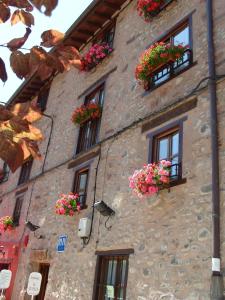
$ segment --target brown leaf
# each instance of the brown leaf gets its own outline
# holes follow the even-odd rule
[[[9,19],[10,15],[10,11],[9,7],[5,4],[4,3],[0,3],[0,23],[4,23]]]
[[[4,82],[6,82],[8,77],[7,78],[7,74],[4,61],[0,58],[0,79]]]
[[[10,110],[15,116],[18,116],[23,119],[28,121],[30,123],[34,122],[42,118],[42,114],[38,107],[36,106],[31,102],[26,102],[24,103],[18,103],[13,106]]]
[[[43,136],[40,130],[37,128],[31,125],[29,125],[29,131],[27,132],[24,131],[16,134],[16,133],[14,134],[13,139],[14,142],[20,142],[21,139],[27,138],[34,141],[38,141],[43,140]]]
[[[31,32],[31,30],[28,26],[26,29],[26,32],[24,36],[20,38],[16,38],[11,40],[11,41],[7,43],[7,47],[12,51],[18,50],[20,48],[24,45],[29,36]]]
[[[26,12],[23,10],[16,10],[13,14],[11,18],[11,25],[15,25],[16,23],[21,22],[25,24],[26,26],[31,27],[31,25],[34,25],[34,18],[32,14],[28,12]]]
[[[56,51],[56,52],[59,56],[58,58],[65,67],[65,70],[69,70],[71,65],[79,69],[82,69],[82,66],[80,54],[78,50],[75,47],[71,46],[60,46]]]
[[[56,30],[46,30],[48,31],[43,32],[41,36],[42,40],[41,45],[45,47],[51,47],[55,46],[64,39],[64,34]]]
[[[0,106],[0,121],[6,121],[11,119],[14,115],[7,109],[6,108],[5,106],[1,105]]]
[[[37,65],[38,65],[43,62],[46,63],[46,62],[48,58],[48,53],[41,47],[36,46],[32,47],[32,48],[30,52],[30,66]]]
[[[27,10],[27,11],[31,11],[33,10],[33,6],[30,4],[28,0],[4,0],[5,3],[9,6],[13,6],[19,8],[23,8]]]
[[[41,64],[40,65],[37,71],[37,74],[42,81],[46,80],[47,79],[54,73],[55,69],[53,67],[46,65],[48,64],[43,63]]]
[[[24,160],[24,156],[23,151],[20,145],[14,142],[10,139],[7,136],[4,131],[1,131],[0,134],[0,158],[7,163],[12,172],[15,172],[18,167],[21,166]]]
[[[9,120],[9,124],[12,129],[17,133],[23,132],[24,131],[29,132],[29,123],[28,121],[17,116],[15,116]]]
[[[25,54],[24,54],[20,51],[13,51],[10,57],[10,64],[13,71],[20,79],[24,78],[28,75],[30,70],[29,65],[29,61],[30,55],[29,53]]]
[[[48,16],[51,16],[52,11],[55,9],[58,3],[58,0],[30,0],[30,1],[39,11],[43,11],[42,10],[43,5],[45,8],[44,14]]]
[[[37,142],[29,140],[28,138],[25,138],[21,140],[20,144],[23,150],[24,154],[24,158],[25,160],[30,157],[31,154],[33,158],[37,159],[41,159],[42,157],[40,152],[39,149]]]

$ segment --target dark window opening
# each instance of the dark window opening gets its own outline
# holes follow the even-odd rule
[[[23,184],[24,183],[29,180],[30,176],[30,174],[33,162],[33,158],[32,158],[28,160],[24,163],[23,164],[21,168],[18,184],[19,185]]]
[[[170,62],[166,64],[159,69],[154,72],[153,73],[150,79],[149,86],[149,90],[157,87],[178,75],[188,69],[193,63],[192,39],[192,35],[190,25],[187,21],[181,26],[180,26],[175,30],[170,33],[159,42],[169,43],[172,45],[177,45],[181,44],[186,47],[186,49],[183,56],[174,62]]]
[[[40,286],[40,291],[39,295],[35,297],[35,300],[43,300],[45,299],[45,295],[48,281],[49,268],[50,268],[49,264],[40,264],[39,271],[40,272],[42,276],[41,287]]]
[[[43,113],[45,111],[47,104],[50,88],[51,87],[49,87],[44,89],[39,93],[37,101],[37,105]]]
[[[89,169],[87,168],[79,170],[75,174],[74,187],[73,192],[79,195],[79,200],[81,209],[85,208],[86,206],[87,189],[88,181]]]
[[[101,118],[97,119],[90,120],[84,123],[80,128],[77,147],[76,154],[87,150],[97,143],[98,139],[98,135],[100,126]],[[101,86],[85,98],[84,105],[86,105],[89,103],[93,102],[101,106],[102,107],[103,106],[104,98],[104,86]]]
[[[116,255],[114,256],[98,256],[95,284],[96,283],[94,294],[95,294],[93,299],[98,300],[126,300],[126,293],[128,273],[128,263],[129,255]]]
[[[22,196],[20,196],[16,198],[16,201],[13,214],[13,222],[15,226],[19,226],[19,222],[21,213],[22,206],[24,197]]]
[[[8,179],[10,170],[7,164],[5,163],[4,162],[3,167],[0,171],[0,183],[6,182]]]
[[[97,36],[95,40],[94,38],[93,44],[99,43],[97,44],[107,43],[112,49],[113,47],[113,45],[115,33],[115,22],[114,22],[104,30],[98,35]]]

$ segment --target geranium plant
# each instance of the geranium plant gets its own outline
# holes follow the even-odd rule
[[[92,119],[96,119],[101,117],[101,106],[93,102],[91,102],[86,105],[83,105],[79,107],[74,111],[71,119],[74,124],[82,125],[84,123]]]
[[[0,220],[0,232],[10,231],[14,229],[14,225],[12,217],[8,216],[3,216],[5,217],[1,217]]]
[[[104,58],[110,54],[113,50],[107,43],[104,43],[100,44],[94,44],[84,56],[81,60],[82,66],[82,70],[87,71],[91,70],[94,67],[100,63]]]
[[[78,194],[68,193],[70,194],[64,194],[60,195],[60,197],[57,201],[55,206],[55,210],[56,214],[68,216],[72,216],[78,211],[79,213],[80,209],[79,196]]]
[[[133,175],[129,178],[129,186],[133,191],[139,198],[142,198],[146,196],[150,196],[155,194],[159,192],[160,189],[169,185],[170,178],[170,174],[171,162],[169,161],[163,160],[158,163],[153,163],[146,165],[141,169],[140,170],[136,170]]]
[[[156,43],[153,45],[142,54],[140,58],[139,63],[136,68],[135,72],[135,76],[138,81],[145,86],[151,81],[151,77],[155,71],[156,71],[164,65],[170,62],[174,62],[182,57],[187,47],[182,45],[175,45],[167,44],[163,42],[159,42],[161,43]]]
[[[138,0],[137,7],[138,12],[140,16],[143,16],[146,22],[147,22],[151,21],[152,17],[154,17],[159,11],[161,7],[165,2],[165,0]]]

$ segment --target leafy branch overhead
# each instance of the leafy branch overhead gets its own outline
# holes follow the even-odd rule
[[[41,158],[37,142],[43,139],[41,131],[37,128],[32,125],[32,123],[40,119],[42,115],[38,108],[36,107],[34,103],[27,102],[25,103],[20,103],[16,104],[9,108],[7,108],[0,104],[0,158],[7,163],[13,173],[26,159],[27,159],[31,156],[35,158]]]
[[[40,79],[44,80],[48,78],[56,72],[60,72],[61,73],[70,69],[71,65],[77,68],[81,69],[81,61],[79,53],[73,46],[63,46],[61,43],[64,38],[64,34],[56,30],[48,30],[42,33],[41,37],[42,41],[40,46],[35,46],[30,49],[24,49],[23,47],[32,31],[31,28],[35,21],[32,12],[34,7],[35,7],[49,17],[58,4],[58,0],[0,0],[0,23],[10,22],[12,26],[20,22],[21,22],[27,27],[24,36],[13,39],[4,45],[0,45],[8,48],[12,52],[10,56],[10,66],[19,79],[27,78],[36,72]],[[4,83],[8,79],[5,63],[0,56],[0,78]],[[51,48],[54,47],[53,51],[48,52],[43,48]]]

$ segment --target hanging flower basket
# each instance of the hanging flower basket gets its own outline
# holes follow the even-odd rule
[[[55,210],[56,214],[61,215],[69,216],[73,216],[77,210],[79,213],[80,209],[79,196],[80,195],[71,193],[69,194],[64,194],[60,195],[60,197],[57,201],[55,206]]]
[[[3,216],[5,217],[0,218],[0,232],[4,232],[13,230],[15,228],[12,217],[8,216]]]
[[[89,71],[100,63],[101,63],[104,58],[110,54],[113,50],[107,43],[104,43],[100,44],[94,44],[84,56],[81,60],[82,66],[82,70],[85,71]]]
[[[150,22],[152,18],[158,14],[163,4],[165,4],[165,0],[138,0],[137,7],[138,14],[141,16],[143,16],[146,22]]]
[[[142,54],[140,58],[139,63],[136,68],[135,72],[135,76],[139,83],[143,85],[144,87],[149,85],[150,81],[151,81],[151,77],[153,74],[155,72],[161,68],[166,64],[174,62],[182,57],[187,47],[185,47],[187,46],[166,44],[162,42],[153,45]]]
[[[101,107],[97,104],[93,102],[90,102],[90,103],[86,105],[82,105],[82,106],[77,108],[74,112],[71,119],[73,123],[77,125],[81,125],[86,122],[90,120],[97,119],[101,117]]]
[[[129,178],[129,182],[130,182],[129,186],[138,197],[141,198],[148,196],[151,196],[159,192],[159,190],[165,187],[168,187],[170,179],[170,174],[171,162],[169,161],[163,160],[158,163],[154,163],[146,165],[140,170],[136,170],[133,175]]]

